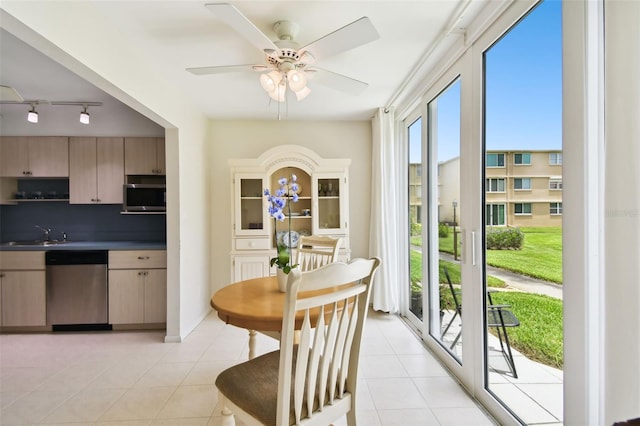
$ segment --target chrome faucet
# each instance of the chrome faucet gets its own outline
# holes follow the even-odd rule
[[[38,225],[35,225],[36,228],[42,230],[44,234],[43,235],[43,240],[46,241],[50,241],[50,235],[51,229],[49,228],[45,228]]]

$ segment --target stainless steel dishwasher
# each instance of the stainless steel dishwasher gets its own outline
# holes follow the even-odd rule
[[[97,330],[112,329],[108,324],[108,285],[107,274],[108,252],[101,250],[78,251],[74,250],[55,250],[47,251],[45,256],[46,270],[47,325],[51,325],[54,331],[75,330]]]

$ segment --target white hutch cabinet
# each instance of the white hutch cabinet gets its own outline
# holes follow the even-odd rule
[[[304,147],[293,145],[283,145],[271,149],[254,159],[230,159],[229,163],[233,188],[232,195],[233,217],[231,263],[232,280],[237,281],[274,274],[275,270],[270,268],[269,261],[276,254],[276,238],[281,238],[289,229],[298,235],[322,235],[342,238],[339,260],[350,260],[349,223],[349,201],[348,172],[351,159],[324,159],[311,150]],[[273,194],[279,187],[278,180],[283,177],[289,178],[293,173],[297,176],[299,201],[291,204],[291,215],[282,222],[276,222],[269,215],[264,189],[268,188]],[[288,213],[288,206],[283,210]]]

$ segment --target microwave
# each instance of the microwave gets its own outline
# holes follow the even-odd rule
[[[166,184],[123,184],[123,212],[166,212]]]

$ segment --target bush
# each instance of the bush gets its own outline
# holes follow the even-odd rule
[[[448,237],[449,233],[449,226],[445,223],[439,223],[439,228],[438,230],[439,238],[444,238]]]
[[[518,228],[507,228],[505,229],[488,229],[486,233],[486,248],[492,250],[521,250],[524,240],[524,233]]]
[[[411,223],[411,236],[420,236],[422,232],[422,224],[420,223]]]

